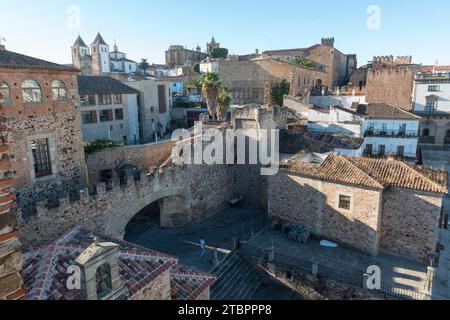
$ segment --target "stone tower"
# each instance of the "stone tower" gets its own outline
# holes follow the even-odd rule
[[[215,38],[213,37],[212,36],[211,42],[206,44],[207,52],[207,54],[211,55],[211,53],[212,53],[214,49],[216,49],[220,48],[220,43],[216,42]]]
[[[104,73],[110,73],[109,46],[103,39],[99,32],[94,41],[91,45],[92,63],[92,71],[94,75],[100,75]]]
[[[72,54],[72,62],[75,67],[79,69],[82,69],[82,58],[89,56],[89,48],[82,39],[79,35],[75,42],[71,48]]]

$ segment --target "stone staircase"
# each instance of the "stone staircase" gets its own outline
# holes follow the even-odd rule
[[[263,283],[264,279],[259,270],[245,259],[234,252],[228,255],[219,265],[211,270],[211,272],[217,279],[211,288],[211,300],[251,300],[253,296]]]

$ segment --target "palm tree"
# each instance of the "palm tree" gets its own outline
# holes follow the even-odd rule
[[[145,74],[148,69],[149,69],[150,65],[151,64],[149,64],[147,59],[142,58],[140,63],[139,64],[139,68],[144,71]]]
[[[213,120],[216,120],[216,111],[217,99],[219,95],[220,88],[222,85],[219,79],[219,74],[214,72],[208,72],[203,75],[203,77],[200,81],[202,89],[203,96],[205,97],[209,113]]]
[[[229,94],[229,88],[225,86],[221,86],[219,91],[219,95],[217,99],[217,120],[221,121],[225,119],[225,115],[228,108],[231,104],[231,97]]]

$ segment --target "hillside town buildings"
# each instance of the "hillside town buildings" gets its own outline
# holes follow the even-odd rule
[[[358,69],[356,55],[342,53],[334,47],[334,38],[323,38],[321,43],[308,48],[266,51],[261,54],[214,59],[210,55],[221,46],[213,37],[203,53],[199,46],[193,51],[177,45],[166,50],[166,65],[153,65],[148,73],[139,73],[137,63],[128,59],[115,45],[112,51],[99,33],[89,48],[79,35],[72,48],[73,65],[66,66],[12,52],[0,44],[0,299],[59,300],[205,300],[215,297],[252,297],[262,287],[259,272],[266,267],[273,278],[285,276],[293,283],[295,275],[317,283],[332,279],[349,290],[365,290],[366,270],[334,268],[334,260],[319,252],[325,247],[315,240],[326,241],[346,252],[342,259],[359,254],[365,262],[389,258],[395,273],[382,293],[397,298],[416,296],[431,298],[435,294],[432,283],[438,268],[446,268],[448,249],[442,234],[448,227],[448,172],[440,168],[425,166],[422,151],[427,145],[445,151],[450,138],[449,74],[446,67],[422,67],[412,63],[412,57],[376,57],[367,65]],[[245,146],[251,142],[262,143],[264,130],[280,133],[276,150],[280,155],[279,170],[268,176],[261,174],[265,166],[257,163],[238,163],[238,156],[233,154],[234,163],[176,164],[174,158],[181,144],[210,151],[209,128],[220,136],[239,130],[246,135]],[[231,104],[223,121],[210,121],[201,88],[187,88],[188,80],[205,72],[217,72],[222,83],[230,88]],[[245,239],[244,220],[254,213],[263,224],[259,230],[250,223],[249,238],[279,232],[271,239],[272,247],[253,251]],[[198,251],[199,232],[209,231],[204,222],[224,212],[226,218],[210,228],[225,240],[209,243],[204,253]],[[294,260],[296,251],[284,256],[275,251],[274,238],[296,245],[316,247],[302,260]],[[83,142],[101,139],[123,142],[126,146],[85,153]],[[68,267],[80,268],[81,288],[74,290],[67,286]],[[275,99],[273,89],[285,80],[290,86],[281,106]],[[426,277],[427,286],[402,288],[396,284]],[[171,140],[169,133],[182,126],[187,137]],[[172,229],[181,230],[168,244],[160,236]],[[146,233],[152,228],[153,236],[130,237],[133,231]],[[297,56],[313,63],[308,66],[293,62]],[[414,270],[404,276],[399,270],[411,264]],[[228,224],[236,211],[239,220],[235,227]],[[161,251],[166,250],[184,254],[183,259]],[[240,141],[233,139],[230,148],[237,151]],[[195,122],[201,122],[202,131],[196,131]],[[200,74],[193,71],[194,64],[199,64]],[[300,230],[309,237],[297,237]],[[197,237],[193,243],[183,237]],[[346,281],[341,279],[358,279],[358,283]],[[151,249],[158,244],[165,250]],[[289,261],[304,261],[292,266]]]

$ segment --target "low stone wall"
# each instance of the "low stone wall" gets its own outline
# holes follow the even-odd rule
[[[89,183],[90,185],[98,183],[100,178],[99,174],[103,170],[109,170],[122,161],[133,164],[138,166],[146,172],[149,172],[152,167],[159,166],[170,157],[174,142],[170,140],[166,141],[148,144],[101,150],[88,156],[86,161],[88,168]]]

